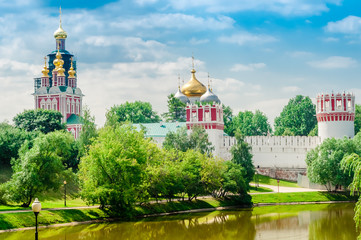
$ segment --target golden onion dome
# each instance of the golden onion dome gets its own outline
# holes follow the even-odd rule
[[[46,65],[46,57],[43,59],[45,59],[45,63],[44,67],[42,71],[43,75],[42,77],[49,77],[48,72],[49,74],[49,71]]]
[[[75,74],[76,72],[73,67],[73,61],[71,61],[71,66],[68,72],[69,76],[69,78],[75,78]]]
[[[65,30],[63,29],[61,24],[60,24],[58,29],[54,32],[54,38],[57,39],[65,39],[67,38],[67,34]]]
[[[196,79],[195,74],[196,72],[193,68],[191,72],[192,74],[191,79],[185,84],[182,86],[181,91],[182,93],[188,97],[199,97],[203,95],[207,90],[207,88],[200,82]]]
[[[58,71],[58,68],[61,66],[62,67],[64,63],[63,59],[62,61],[62,56],[58,48],[58,51],[56,55],[56,57],[53,62],[54,66],[55,66],[54,71]]]

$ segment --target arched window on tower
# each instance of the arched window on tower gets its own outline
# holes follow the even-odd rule
[[[57,111],[58,110],[57,107],[57,101],[55,98],[52,100],[52,104],[53,108],[52,109]]]

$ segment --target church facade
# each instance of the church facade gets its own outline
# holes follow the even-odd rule
[[[75,138],[78,138],[81,130],[82,124],[81,125],[82,101],[83,96],[81,89],[77,86],[76,66],[76,62],[73,55],[66,50],[65,45],[67,34],[62,27],[61,16],[60,17],[60,21],[59,28],[54,32],[54,36],[56,44],[56,49],[47,55],[42,73],[42,78],[34,78],[34,95],[35,109],[46,109],[59,111],[63,116],[62,123],[66,123],[67,127],[67,130],[73,134]]]

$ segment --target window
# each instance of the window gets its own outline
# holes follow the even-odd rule
[[[341,100],[337,100],[336,103],[337,110],[341,110],[342,108],[342,101]]]

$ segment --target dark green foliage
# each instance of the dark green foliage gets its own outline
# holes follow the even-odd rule
[[[205,129],[200,126],[194,126],[191,133],[188,136],[186,127],[178,129],[176,132],[171,132],[167,133],[165,140],[163,143],[163,147],[166,149],[175,149],[180,151],[185,152],[190,149],[193,149],[202,153],[211,154],[214,148],[208,138],[208,134],[206,133]]]
[[[113,125],[117,123],[129,122],[136,123],[151,123],[160,122],[160,118],[157,113],[153,111],[152,106],[149,102],[134,101],[136,102],[127,102],[123,104],[113,106],[106,114],[106,125]]]
[[[29,206],[33,198],[34,198],[39,194],[51,190],[57,190],[62,185],[64,178],[67,174],[71,174],[71,171],[66,171],[66,165],[69,158],[72,154],[72,145],[74,145],[74,137],[69,133],[59,131],[55,131],[46,135],[41,135],[34,139],[32,147],[28,140],[24,143],[19,152],[19,158],[12,161],[13,169],[13,174],[9,182],[6,183],[9,199],[15,202],[22,202],[25,207]]]
[[[317,123],[315,106],[309,97],[305,97],[301,95],[298,95],[294,98],[290,99],[287,105],[283,109],[279,117],[275,117],[275,135],[280,136],[290,135],[299,136],[308,136],[311,131],[313,130]]]
[[[18,152],[21,146],[25,141],[26,140],[30,140],[36,137],[38,133],[36,132],[25,132],[27,131],[12,126],[6,123],[1,123],[0,126],[0,164],[3,164],[7,166],[10,166],[10,160],[13,158],[17,158],[18,156]]]
[[[360,131],[361,127],[361,105],[359,104],[355,104],[355,118],[354,123],[355,135]]]
[[[308,135],[309,136],[318,136],[318,125],[317,123],[313,129],[312,129]]]
[[[247,187],[249,187],[249,184],[253,179],[255,173],[255,169],[253,164],[252,161],[251,146],[250,146],[244,141],[244,137],[239,133],[237,132],[235,136],[236,138],[237,143],[236,144],[232,146],[231,150],[232,158],[232,162],[239,165],[243,168],[244,168],[245,174],[244,176]]]
[[[57,130],[61,130],[66,129],[65,124],[62,124],[62,117],[63,117],[61,113],[57,111],[51,110],[37,109],[39,110],[26,110],[23,112],[16,115],[13,120],[17,128],[23,129],[27,131],[39,131],[45,134]]]
[[[182,102],[178,99],[174,97],[174,94],[170,94],[167,101],[168,103],[168,112],[162,114],[162,117],[168,122],[174,122],[176,121],[181,122],[185,122],[186,120],[186,104]]]
[[[238,131],[244,136],[265,136],[270,133],[272,133],[272,130],[267,118],[261,111],[258,110],[257,109],[255,113],[251,112],[251,111],[239,112],[237,116],[233,117],[231,127],[228,127],[227,133],[231,136],[234,136],[236,131]]]
[[[352,176],[344,172],[341,168],[340,162],[344,157],[353,153],[358,152],[354,141],[350,140],[346,138],[342,139],[327,139],[320,145],[313,149],[307,153],[306,161],[307,165],[307,175],[311,182],[317,183],[325,186],[330,191],[332,186],[342,186],[346,188],[348,187],[352,180]]]
[[[226,169],[223,174],[223,179],[221,195],[223,197],[228,192],[241,195],[247,195],[248,183],[246,183],[246,172],[244,168],[239,164],[230,161],[226,161],[228,162],[225,162]]]

